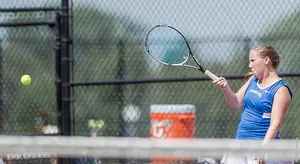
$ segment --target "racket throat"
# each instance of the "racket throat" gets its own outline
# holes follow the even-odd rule
[[[205,74],[205,70],[206,71],[200,64],[198,70]]]

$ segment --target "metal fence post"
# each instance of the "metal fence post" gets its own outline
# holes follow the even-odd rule
[[[71,122],[70,101],[70,50],[70,45],[71,41],[69,31],[69,0],[62,0],[61,3],[61,27],[60,25],[61,33],[61,106],[62,110],[61,121],[62,125],[61,130],[61,135],[66,136],[71,136]],[[67,164],[71,164],[72,163],[71,158],[63,158],[58,160],[59,163]]]

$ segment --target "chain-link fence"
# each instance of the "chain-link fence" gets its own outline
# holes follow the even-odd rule
[[[173,68],[160,65],[146,54],[143,46],[146,33],[151,28],[157,24],[169,24],[179,29],[187,38],[195,55],[212,71],[218,75],[242,75],[249,71],[248,64],[248,58],[249,48],[256,44],[265,43],[273,45],[283,56],[283,60],[278,71],[280,73],[298,72],[299,68],[297,61],[299,49],[299,3],[287,1],[283,2],[273,1],[217,1],[208,2],[200,1],[154,1],[126,1],[122,2],[112,1],[106,2],[96,1],[85,3],[74,2],[73,13],[73,42],[74,52],[73,77],[75,81],[106,80],[135,80],[148,78],[204,77],[199,71],[182,68]],[[240,111],[229,110],[225,103],[223,96],[209,81],[191,81],[185,80],[185,82],[133,84],[124,85],[116,84],[93,86],[79,86],[74,89],[74,99],[73,106],[75,135],[89,135],[86,122],[90,119],[103,119],[105,123],[102,135],[115,136],[121,136],[126,134],[126,120],[123,122],[123,109],[131,105],[136,107],[140,115],[133,110],[132,115],[140,116],[135,125],[137,129],[132,135],[141,136],[150,136],[150,109],[152,104],[193,104],[196,108],[196,137],[234,137],[236,128],[239,121]],[[281,137],[286,138],[296,138],[300,134],[296,120],[298,103],[297,98],[299,93],[297,91],[298,77],[283,77],[294,92],[294,100],[282,129]],[[243,83],[243,79],[233,79],[229,81],[236,92]]]
[[[281,138],[297,138],[300,134],[297,122],[299,100],[298,84],[300,80],[299,76],[289,76],[289,73],[298,73],[300,68],[298,63],[300,34],[300,1],[258,1],[239,1],[227,0],[223,1],[175,0],[162,1],[158,0],[139,1],[135,0],[118,1],[114,0],[106,1],[87,1],[75,0],[70,2],[70,31],[72,42],[72,69],[70,73],[73,81],[78,82],[73,84],[71,96],[72,130],[73,135],[91,135],[92,127],[101,126],[99,135],[110,136],[134,136],[149,137],[151,128],[150,109],[152,104],[191,104],[195,106],[196,112],[195,136],[210,138],[233,138],[240,116],[240,111],[229,110],[225,103],[222,93],[215,88],[207,78],[198,71],[184,68],[174,68],[163,66],[155,61],[147,55],[144,49],[144,40],[147,31],[156,24],[169,24],[179,29],[187,38],[194,54],[213,72],[218,75],[240,77],[248,71],[248,53],[251,46],[262,43],[272,44],[284,58],[278,70],[294,93],[293,102],[281,130]],[[46,26],[36,26],[34,27],[0,27],[1,41],[1,93],[1,120],[0,128],[2,133],[9,134],[37,134],[36,125],[37,121],[44,121],[38,112],[47,111],[49,124],[57,125],[57,118],[55,80],[55,36],[50,28]],[[55,12],[43,12],[34,13],[20,12],[2,12],[0,17],[3,22],[42,21],[55,19]],[[45,1],[28,0],[23,3],[17,1],[3,0],[4,7],[10,8],[29,7],[59,7],[61,0]],[[229,78],[230,85],[235,91],[244,83],[241,78]],[[28,86],[21,86],[20,77],[24,74],[29,74],[32,78],[32,84]]]
[[[1,38],[0,57],[1,70],[0,77],[1,88],[0,95],[1,100],[0,109],[1,113],[0,120],[0,130],[2,135],[41,135],[58,133],[57,122],[56,94],[55,85],[55,31],[51,22],[55,20],[55,14],[52,7],[56,7],[55,2],[39,4],[34,1],[23,1],[22,3],[15,1],[3,1],[0,11],[0,20],[1,18],[0,33]],[[51,159],[34,158],[22,159],[16,160],[6,160],[7,163],[51,163]],[[30,85],[23,85],[20,80],[22,75],[31,75],[32,81]],[[41,7],[50,7],[42,11]],[[26,11],[30,8],[36,12]],[[1,158],[6,158],[4,154],[1,154]]]

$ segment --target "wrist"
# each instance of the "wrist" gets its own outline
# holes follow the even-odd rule
[[[224,93],[225,94],[230,93],[228,94],[233,93],[228,83],[224,88],[221,88],[221,89]]]

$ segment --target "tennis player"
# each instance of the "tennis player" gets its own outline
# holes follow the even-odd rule
[[[236,139],[261,139],[263,145],[274,139],[279,139],[279,130],[290,105],[292,98],[292,93],[284,80],[280,78],[276,72],[276,68],[278,67],[281,60],[281,57],[273,47],[268,45],[260,45],[250,50],[249,57],[249,67],[253,73],[253,75],[235,94],[232,90],[224,77],[220,77],[212,82],[224,93],[225,100],[228,106],[232,109],[242,109],[241,116],[236,135]],[[227,164],[264,164],[262,163],[271,164],[292,164],[292,161],[286,161],[262,159],[258,159],[252,154],[243,157],[225,156],[220,163]]]

